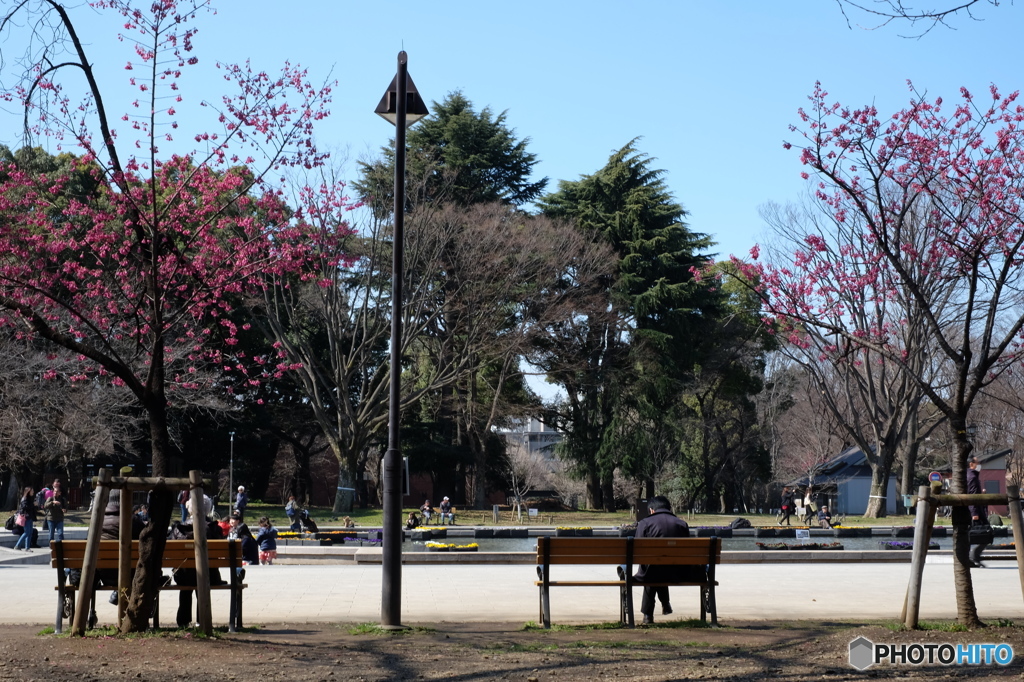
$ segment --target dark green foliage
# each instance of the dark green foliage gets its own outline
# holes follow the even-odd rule
[[[576,319],[572,333],[563,333],[553,345],[546,367],[568,393],[567,435],[561,451],[588,480],[592,506],[611,507],[611,473],[627,461],[633,475],[651,475],[647,459],[662,460],[674,454],[674,445],[659,430],[699,357],[701,337],[720,310],[720,295],[695,279],[691,271],[708,261],[709,237],[691,231],[683,221],[687,212],[672,197],[662,178],[663,171],[651,169],[651,159],[636,150],[635,139],[611,156],[604,168],[577,181],[559,183],[559,192],[546,196],[539,204],[547,216],[571,220],[594,240],[608,243],[619,257],[615,277],[605,283],[609,312]]]
[[[410,206],[426,203],[453,203],[463,206],[481,203],[498,202],[518,207],[537,198],[544,190],[547,180],[531,181],[530,174],[537,161],[535,155],[525,150],[530,138],[516,139],[513,130],[506,125],[506,112],[494,115],[488,106],[477,113],[468,99],[457,91],[448,95],[442,103],[432,103],[431,114],[409,130],[407,136],[407,184]],[[371,163],[361,163],[361,179],[353,184],[361,196],[368,199],[379,215],[387,215],[393,206],[394,152],[393,145],[383,148],[384,159]]]

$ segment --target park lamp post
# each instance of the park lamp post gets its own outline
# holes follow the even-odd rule
[[[390,382],[388,444],[383,464],[382,604],[381,611],[381,626],[401,628],[402,461],[400,447],[400,399],[401,319],[403,299],[405,177],[406,147],[406,128],[429,113],[407,71],[407,53],[400,51],[397,60],[397,73],[374,112],[395,125],[394,225],[393,241],[390,352]]]
[[[230,431],[230,449],[229,472],[229,482],[228,505],[228,513],[230,517],[232,510],[232,504],[231,497],[234,493],[233,474],[233,455],[235,431]]]

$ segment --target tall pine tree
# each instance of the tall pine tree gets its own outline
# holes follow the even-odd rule
[[[613,510],[612,477],[624,456],[641,457],[631,415],[669,406],[697,359],[698,343],[707,320],[717,315],[717,296],[693,278],[691,269],[706,263],[712,242],[708,236],[688,229],[685,209],[674,200],[663,179],[663,171],[651,168],[652,159],[637,150],[635,139],[614,154],[600,171],[576,181],[560,181],[558,192],[545,196],[539,204],[546,215],[574,221],[578,229],[611,246],[619,258],[616,276],[607,282],[608,312],[575,319],[571,333],[564,327],[554,332],[537,360],[567,392],[566,437],[563,453],[588,484],[588,505]]]

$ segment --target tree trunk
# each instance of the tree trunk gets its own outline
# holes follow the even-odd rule
[[[889,479],[889,471],[877,466],[872,469],[872,477],[867,508],[864,515],[867,518],[884,518],[887,514],[887,491]]]
[[[343,514],[349,514],[353,512],[355,500],[355,474],[344,468],[339,468],[337,488],[333,511],[334,515]]]
[[[150,518],[139,539],[139,558],[124,619],[120,626],[120,633],[143,632],[147,629],[162,576],[162,559],[175,496],[168,488],[157,488],[150,492]],[[169,440],[166,417],[166,402],[162,389],[162,377],[147,406],[150,426],[153,477],[163,477],[167,475],[167,447]],[[124,490],[121,504],[131,504],[131,494]]]
[[[599,509],[603,507],[601,486],[598,474],[594,471],[589,471],[587,478],[587,492],[586,509]]]
[[[125,617],[120,629],[121,633],[143,632],[147,629],[162,577],[161,563],[166,543],[167,529],[170,525],[172,510],[176,501],[176,493],[165,487],[159,487],[150,492],[149,505],[150,522],[143,530],[139,542],[139,560],[132,584],[131,592],[125,613]],[[122,491],[122,504],[129,503],[131,498],[128,491]]]
[[[613,473],[609,473],[602,477],[601,485],[603,501],[603,509],[608,512],[615,512],[615,504],[613,482]]]
[[[953,529],[954,561],[954,581],[959,623],[972,630],[985,626],[978,617],[976,603],[974,597],[969,555],[970,546],[969,533],[971,518],[969,508],[962,506],[953,506],[951,518]],[[966,494],[966,479],[967,461],[974,447],[967,438],[965,423],[962,419],[957,427],[952,428],[958,452],[953,456],[951,487],[953,493]],[[951,425],[956,423],[951,420]]]

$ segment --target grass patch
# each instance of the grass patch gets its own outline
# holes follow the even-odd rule
[[[564,632],[583,632],[605,630],[616,630],[629,629],[624,624],[617,622],[611,622],[576,625],[566,625],[552,624],[550,629],[543,628],[534,621],[528,621],[519,629],[524,632],[536,631],[543,632],[547,631]],[[678,620],[658,622],[647,628],[670,629],[708,629],[712,627],[710,623],[697,619],[688,619],[686,620]],[[719,628],[727,628],[719,624]]]
[[[940,622],[926,621],[919,621],[917,629],[923,631],[956,632],[969,632],[968,628],[954,621],[944,621]],[[904,623],[897,621],[886,621],[879,624],[892,632],[908,632],[911,630],[906,627]]]
[[[670,648],[703,647],[709,646],[708,642],[691,642],[679,643],[662,640],[622,641],[602,641],[578,640],[578,641],[560,644],[556,643],[537,642],[533,643],[518,643],[496,642],[481,648],[485,650],[512,653],[566,650],[599,649],[638,650],[648,650],[654,648]]]
[[[513,643],[498,642],[481,647],[481,648],[488,651],[517,652],[552,651],[560,648],[558,644],[534,643]]]
[[[527,621],[520,630],[529,632],[530,631],[547,632],[551,631],[558,632],[574,632],[604,630],[612,630],[625,629],[624,625],[618,622],[609,622],[592,624],[574,625],[564,625],[554,624],[549,628],[544,628],[533,621]]]
[[[36,634],[40,636],[53,634],[56,632],[52,626],[47,626],[40,631]]]
[[[399,629],[389,629],[375,623],[365,623],[345,628],[344,628],[349,635],[399,635],[422,634],[437,632],[435,628],[431,628],[419,626],[412,626]]]

